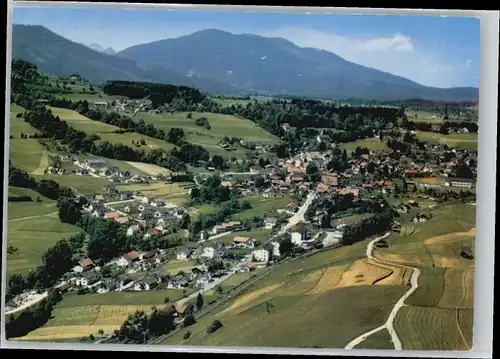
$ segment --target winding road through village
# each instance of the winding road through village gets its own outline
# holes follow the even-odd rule
[[[410,288],[396,303],[391,311],[387,320],[384,324],[357,337],[347,344],[346,349],[352,349],[368,338],[370,336],[382,330],[387,329],[394,345],[395,350],[402,350],[402,346],[398,336],[394,328],[394,321],[398,312],[404,305],[405,300],[412,294],[415,292],[418,287],[418,278],[420,274],[420,270],[413,267],[409,267],[413,270],[410,280]],[[390,232],[382,236],[375,239],[368,244],[366,252],[366,255],[368,259],[387,265],[408,268],[407,266],[400,265],[378,259],[373,256],[373,246],[379,241],[389,236]]]

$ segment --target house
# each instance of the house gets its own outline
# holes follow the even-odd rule
[[[253,259],[258,262],[268,262],[269,260],[270,254],[269,250],[265,249],[260,249],[253,251],[252,254]]]
[[[265,229],[269,230],[275,227],[276,226],[278,221],[276,217],[266,217],[264,221]]]
[[[203,249],[203,253],[200,256],[204,258],[207,258],[212,259],[214,257],[214,253],[215,251],[213,247],[206,247]]]
[[[132,198],[133,196],[133,192],[129,191],[125,191],[120,193],[120,200],[128,200]]]
[[[472,179],[453,178],[450,178],[448,182],[449,184],[449,186],[455,187],[468,188],[472,188]]]
[[[250,173],[253,174],[262,174],[260,173],[264,170],[258,167],[251,167],[250,169]]]
[[[275,241],[270,243],[271,251],[272,256],[273,258],[280,257],[281,253],[280,252],[280,243]]]
[[[165,201],[161,199],[152,199],[150,203],[151,206],[156,207],[160,207],[165,206]]]
[[[99,194],[97,195],[95,195],[94,198],[94,202],[100,202],[104,201],[104,196]]]
[[[331,141],[331,139],[329,135],[322,134],[317,136],[316,139],[318,143],[325,142],[323,143],[329,144]]]
[[[101,159],[95,159],[93,160],[87,160],[86,162],[86,166],[91,169],[95,170],[105,167],[105,161]]]
[[[110,183],[107,188],[107,192],[111,194],[117,193],[116,184],[114,183]],[[110,171],[109,173],[111,174]]]
[[[302,233],[298,232],[293,232],[291,235],[291,241],[294,245],[298,246],[302,245],[300,244],[307,239],[307,233],[305,232]]]
[[[132,251],[124,255],[118,260],[117,265],[122,266],[127,266],[134,262],[138,261],[139,260],[139,256],[137,252],[136,251]]]
[[[202,288],[206,286],[209,282],[211,278],[209,275],[202,275],[204,276],[200,276],[196,281],[196,286]]]
[[[337,230],[338,231],[328,232],[327,235],[322,239],[322,243],[323,247],[329,247],[334,245],[338,243],[342,240],[343,236],[343,234],[342,232]]]
[[[214,234],[218,234],[227,232],[237,230],[241,228],[241,222],[237,221],[233,221],[231,222],[223,223],[219,225],[214,226],[212,230],[213,235]]]
[[[191,270],[192,273],[197,275],[200,274],[206,273],[208,270],[206,266],[202,265],[200,265],[193,267]]]
[[[95,273],[87,272],[80,277],[76,277],[71,280],[75,282],[75,285],[79,286],[86,287],[92,286],[96,284],[100,281],[99,276],[98,277]]]
[[[269,188],[265,190],[264,191],[262,194],[263,197],[270,198],[274,198],[276,196],[276,192],[273,188]]]
[[[162,234],[161,233],[157,228],[148,228],[146,232],[143,237],[145,239],[158,236]]]
[[[119,218],[114,218],[114,221],[120,224],[125,224],[129,223],[129,218],[127,217],[117,217]]]
[[[95,208],[91,216],[99,218],[103,218],[106,212],[105,208],[101,206],[99,206]]]
[[[290,176],[290,181],[293,183],[298,183],[303,182],[305,178],[304,174],[300,173],[297,173]]]
[[[289,203],[286,207],[285,212],[289,214],[293,214],[298,211],[298,207],[297,203],[293,202],[291,203]]]
[[[185,315],[188,308],[187,303],[185,302],[180,303],[179,301],[171,306],[171,310],[172,309],[175,316],[180,316],[180,317]]]
[[[165,208],[161,208],[157,210],[153,213],[154,218],[160,218],[165,217],[171,213],[170,210],[169,210]]]
[[[355,198],[359,197],[360,188],[353,188],[347,187],[345,188],[341,188],[336,190],[336,191],[339,195],[343,195],[352,194]]]
[[[72,285],[68,283],[64,283],[62,284],[57,287],[60,292],[63,293],[67,292],[68,291],[72,288]]]
[[[440,132],[441,128],[441,125],[437,124],[432,124],[431,127],[431,131],[436,132]]]
[[[116,290],[118,287],[119,282],[118,284],[116,281],[112,280],[108,280],[101,283],[101,284],[97,290],[97,293],[104,294],[102,293],[107,293],[107,292]]]
[[[151,276],[134,284],[134,290],[137,291],[148,291],[152,289],[153,289],[159,285],[160,281],[158,277],[154,275]]]
[[[104,219],[114,219],[120,217],[120,214],[119,213],[115,211],[110,211],[112,212],[106,212],[104,215]]]
[[[247,248],[253,248],[255,244],[255,240],[254,238],[246,237],[234,237],[233,242],[234,246],[238,247]]]
[[[140,228],[139,225],[131,225],[127,230],[126,235],[130,237],[131,235],[132,237],[135,233],[139,232]]]
[[[158,249],[154,249],[142,255],[141,258],[144,260],[149,260],[155,258],[158,254],[159,256],[160,251]]]
[[[127,205],[123,208],[123,212],[128,213],[130,213],[132,210],[133,209],[132,206],[128,205]]]
[[[94,262],[89,258],[85,258],[79,261],[78,260],[78,264],[82,269],[82,271],[87,271],[93,269],[95,266]]]
[[[334,187],[338,186],[338,178],[337,174],[331,173],[324,173],[322,176],[321,183],[328,188],[329,187]]]
[[[176,256],[177,260],[185,260],[192,254],[192,250],[187,248],[186,249],[180,250],[177,254]]]

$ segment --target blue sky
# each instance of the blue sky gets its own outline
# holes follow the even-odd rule
[[[95,43],[103,47],[111,46],[118,51],[132,45],[185,35],[204,29],[219,29],[237,33],[251,33],[264,36],[285,38],[302,47],[314,47],[333,52],[350,61],[405,77],[424,85],[440,87],[478,86],[479,74],[480,42],[479,18],[381,15],[358,15],[227,12],[147,10],[46,8],[15,8],[13,15],[14,24],[34,24],[41,25],[73,41],[89,44]]]

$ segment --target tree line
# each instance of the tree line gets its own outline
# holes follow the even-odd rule
[[[178,86],[166,84],[145,82],[119,81],[108,81],[102,88],[104,93],[108,95],[121,96],[127,97],[131,99],[150,99],[153,108],[157,108],[162,105],[171,103],[177,99],[182,99],[189,104],[196,104],[201,102],[206,97],[197,89],[185,86]]]

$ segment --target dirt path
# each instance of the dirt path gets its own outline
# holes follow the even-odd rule
[[[33,171],[32,172],[31,174],[34,175],[44,175],[44,172],[45,170],[48,166],[49,165],[48,160],[48,155],[47,151],[43,151],[40,161],[39,167]]]
[[[384,324],[374,329],[359,336],[348,343],[345,349],[352,349],[370,336],[384,329],[387,329],[391,337],[395,350],[402,350],[402,346],[393,325],[397,314],[404,305],[405,300],[412,294],[413,294],[418,287],[418,279],[420,272],[417,268],[409,267],[413,270],[410,282],[410,288],[396,303],[391,311],[387,320]],[[367,258],[385,265],[398,266],[396,267],[408,268],[404,266],[390,262],[383,261],[378,259],[373,256],[373,245],[382,239],[387,238],[390,234],[390,232],[382,236],[375,239],[368,244],[366,252]]]
[[[30,219],[42,217],[51,216],[58,214],[58,211],[56,211],[54,212],[42,215],[33,216],[18,218],[13,219],[9,219],[8,222],[12,222],[17,221]]]

